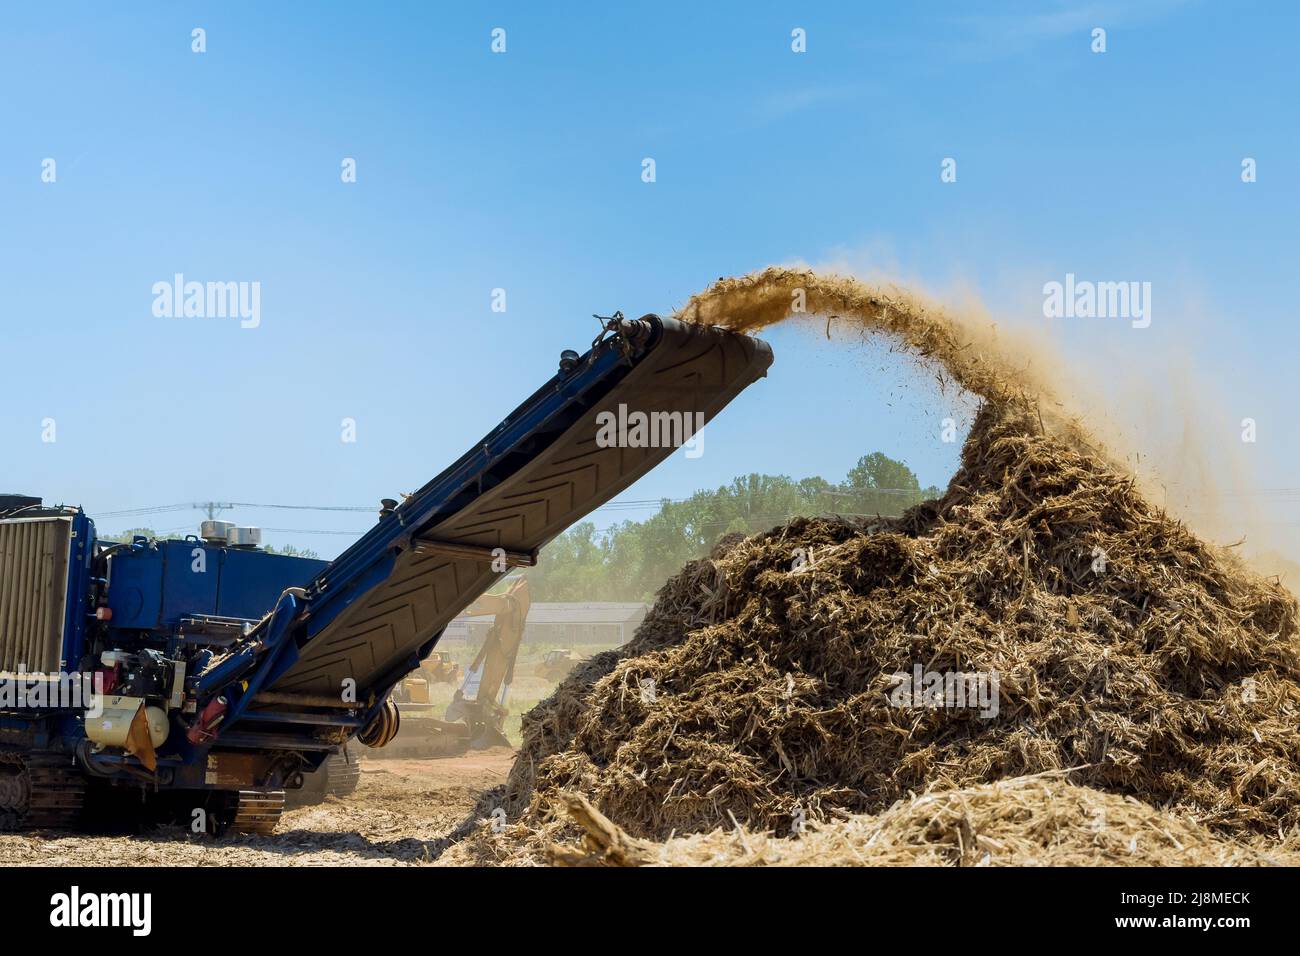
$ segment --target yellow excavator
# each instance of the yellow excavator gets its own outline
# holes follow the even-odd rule
[[[493,623],[479,651],[442,717],[437,716],[438,705],[429,698],[430,679],[417,672],[396,687],[392,696],[399,714],[399,732],[387,746],[368,755],[378,757],[440,757],[460,755],[470,750],[510,745],[505,733],[510,688],[531,602],[526,577],[512,579],[503,593],[483,595],[464,611],[469,616],[493,615]]]
[[[468,750],[510,744],[503,731],[508,712],[508,697],[531,603],[527,579],[521,577],[512,582],[503,594],[484,594],[472,604],[467,613],[471,615],[493,615],[494,621],[481,648],[447,710],[444,720],[462,725],[468,729]]]

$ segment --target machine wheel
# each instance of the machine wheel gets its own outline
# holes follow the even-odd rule
[[[13,830],[75,827],[80,821],[84,802],[85,778],[69,756],[57,754],[32,754],[7,748],[0,750],[0,829]]]
[[[328,757],[323,767],[327,774],[325,792],[329,795],[342,798],[354,793],[360,782],[360,756],[345,745],[341,752]]]
[[[286,791],[286,806],[291,809],[315,804],[324,800],[326,796],[345,797],[354,792],[359,784],[360,776],[359,755],[347,744],[340,753],[330,755],[317,770],[307,775],[302,788]]]

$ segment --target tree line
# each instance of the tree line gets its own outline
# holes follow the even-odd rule
[[[715,490],[701,490],[682,501],[664,500],[658,512],[644,521],[625,521],[601,532],[591,520],[575,525],[544,548],[536,568],[528,572],[533,599],[546,602],[621,601],[649,601],[661,585],[689,561],[707,555],[721,536],[734,532],[754,534],[784,523],[795,517],[833,514],[860,516],[898,516],[908,507],[940,495],[938,487],[922,488],[909,466],[877,452],[862,457],[841,483],[815,477],[795,480],[783,475],[749,474]]]

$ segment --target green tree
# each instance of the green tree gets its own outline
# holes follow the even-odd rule
[[[874,452],[860,458],[856,466],[849,471],[847,485],[853,489],[881,490],[886,489],[914,491],[920,489],[917,477],[906,464],[892,459],[879,452]]]
[[[285,545],[278,548],[271,545],[264,545],[261,549],[268,553],[312,559],[319,559],[318,553],[311,549],[300,549],[292,545]]]
[[[110,534],[98,533],[99,540],[106,542],[129,543],[136,537],[141,536],[161,540],[171,540],[184,537],[175,533],[159,534],[152,528],[142,527],[128,529],[117,534]]]

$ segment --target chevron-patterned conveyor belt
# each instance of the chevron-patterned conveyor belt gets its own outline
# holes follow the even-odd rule
[[[670,447],[601,447],[597,442],[597,414],[626,406],[626,411],[702,413],[706,423],[746,387],[765,374],[771,362],[771,350],[762,341],[721,330],[664,320],[664,338],[598,403],[514,474],[426,533],[440,541],[520,551],[536,549],[618,494],[676,450]],[[407,549],[400,553],[389,576],[357,600],[302,648],[299,661],[275,684],[278,691],[334,694],[348,677],[364,692],[426,642],[500,577],[485,560]]]

